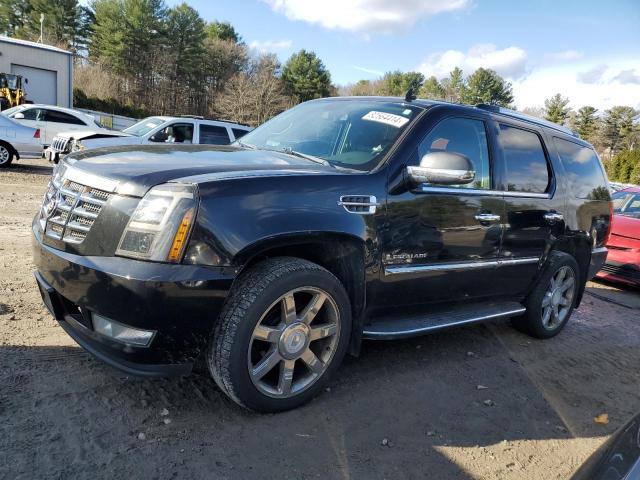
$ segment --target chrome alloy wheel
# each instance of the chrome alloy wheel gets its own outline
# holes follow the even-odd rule
[[[10,160],[11,156],[11,155],[8,149],[4,146],[0,145],[0,165],[2,165],[6,163]]]
[[[575,277],[573,269],[567,266],[563,266],[552,276],[547,290],[542,301],[542,323],[545,329],[553,330],[565,320],[572,306],[575,292]]]
[[[295,396],[307,389],[323,374],[331,362],[337,347],[340,334],[340,314],[335,302],[327,292],[315,287],[305,286],[287,292],[274,302],[261,317],[253,331],[248,351],[248,370],[252,382],[260,392],[271,397],[284,398]]]

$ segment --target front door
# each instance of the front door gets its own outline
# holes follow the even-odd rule
[[[384,303],[419,306],[434,302],[456,300],[463,301],[488,295],[492,290],[492,276],[496,273],[504,216],[504,203],[502,193],[495,188],[492,172],[492,158],[487,123],[482,116],[450,117],[428,122],[433,127],[426,131],[416,150],[407,161],[408,165],[417,165],[421,156],[434,151],[447,151],[463,154],[471,160],[475,169],[475,179],[470,184],[447,187],[425,184],[397,195],[391,193],[388,197],[386,226],[382,230],[383,255],[382,294]]]

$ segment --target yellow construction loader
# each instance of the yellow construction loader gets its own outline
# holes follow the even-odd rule
[[[26,103],[31,103],[26,99],[26,95],[23,86],[23,77],[19,75],[4,73],[0,73],[0,111]],[[28,83],[27,79],[24,79],[24,84]]]

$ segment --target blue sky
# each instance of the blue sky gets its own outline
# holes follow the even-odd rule
[[[441,78],[457,64],[468,73],[481,66],[495,69],[513,83],[517,107],[540,106],[546,98],[557,92],[569,97],[574,108],[590,104],[602,109],[619,103],[640,107],[640,0],[588,1],[543,0],[531,2],[472,0],[187,0],[207,20],[230,21],[254,51],[269,51],[277,54],[284,61],[294,52],[302,48],[315,51],[329,69],[335,84],[347,84],[363,78],[374,79],[389,70],[416,70]],[[182,2],[169,0],[169,6]]]

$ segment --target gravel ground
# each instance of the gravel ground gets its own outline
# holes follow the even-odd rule
[[[582,304],[563,333],[554,339],[539,342],[514,331],[507,322],[463,328],[415,339],[393,342],[365,342],[360,359],[348,358],[327,392],[305,407],[279,415],[254,415],[241,410],[225,398],[208,377],[199,375],[169,380],[141,380],[124,376],[90,357],[70,340],[43,308],[32,275],[30,222],[38,207],[51,169],[43,160],[23,160],[0,172],[0,442],[0,478],[81,478],[104,479],[155,478],[268,478],[393,479],[400,478],[547,479],[566,478],[617,428],[640,410],[640,336],[638,290],[619,291],[610,285],[592,284]],[[594,417],[607,412],[609,424],[594,423]]]

